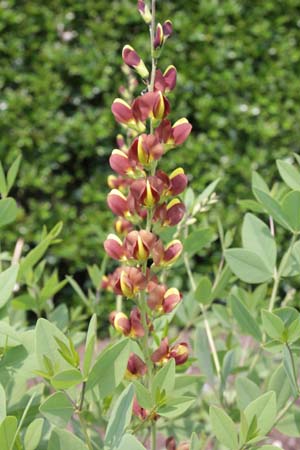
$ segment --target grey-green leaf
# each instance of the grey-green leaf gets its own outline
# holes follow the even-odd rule
[[[233,249],[225,250],[225,257],[228,264],[233,273],[239,278],[243,281],[250,283],[257,284],[265,282],[271,280],[273,275],[272,271],[268,268],[260,256],[253,252],[245,249],[235,248]]]
[[[238,450],[238,437],[235,425],[231,418],[226,414],[224,410],[215,406],[211,406],[210,411],[210,418],[213,432],[219,441],[224,445],[228,447],[232,450]]]

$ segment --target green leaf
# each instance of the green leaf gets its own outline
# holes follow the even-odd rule
[[[25,450],[33,450],[37,449],[41,439],[42,435],[42,431],[44,423],[44,419],[40,418],[38,418],[31,422],[26,431],[24,439],[24,446]]]
[[[41,318],[42,319],[38,319],[35,331],[35,346],[37,358],[40,370],[48,370],[47,360],[51,362],[52,368],[53,366],[55,372],[61,371],[65,369],[70,369],[71,365],[68,363],[66,361],[60,353],[58,347],[57,339],[63,343],[68,348],[69,342],[62,332],[54,325],[45,319]]]
[[[11,166],[10,167],[7,174],[7,183],[8,193],[12,187],[14,183],[19,170],[20,164],[22,157],[21,153],[15,160]]]
[[[1,164],[1,160],[0,163],[0,193],[3,198],[4,198],[7,196],[8,192],[7,186],[6,179],[2,163]]]
[[[260,390],[259,388],[254,382],[247,378],[243,376],[244,377],[238,377],[235,382],[235,386],[237,394],[237,402],[239,409],[243,410],[254,400],[260,396]]]
[[[273,274],[268,268],[260,257],[255,253],[251,251],[238,248],[233,249],[225,250],[225,257],[228,264],[233,273],[244,282],[256,284],[262,283],[268,281],[272,278]]]
[[[0,273],[0,308],[2,308],[7,302],[11,296],[16,283],[19,268],[19,264],[14,264],[4,271]]]
[[[292,391],[292,393],[295,398],[298,397],[299,393],[299,389],[297,380],[297,376],[295,372],[293,357],[292,353],[290,349],[287,345],[283,345],[283,365],[290,384],[290,387]]]
[[[154,404],[152,397],[150,392],[144,385],[137,381],[134,381],[135,392],[136,394],[137,400],[139,404],[142,408],[150,410],[153,408]]]
[[[90,307],[88,298],[84,293],[79,285],[72,277],[68,276],[66,276],[66,278],[69,283],[80,298],[87,307]]]
[[[46,301],[50,299],[58,292],[67,284],[67,280],[62,280],[60,283],[58,279],[57,271],[54,271],[52,275],[46,281],[39,295],[39,297],[40,303],[44,303]]]
[[[262,177],[255,171],[253,171],[252,174],[252,190],[254,194],[254,190],[257,189],[262,191],[266,193],[269,193],[269,189],[268,186]]]
[[[298,170],[291,164],[285,161],[281,160],[277,160],[276,163],[281,177],[288,187],[295,190],[300,190],[300,174]]]
[[[300,241],[297,241],[293,246],[292,250],[286,262],[285,268],[283,272],[283,276],[286,277],[295,276],[300,274]],[[287,252],[284,256],[284,258],[286,258]]]
[[[262,310],[262,319],[263,327],[266,333],[273,339],[278,340],[282,340],[284,329],[284,324],[282,320],[276,315],[266,310]]]
[[[6,396],[5,391],[1,383],[0,384],[0,424],[2,421],[6,416]]]
[[[300,411],[295,410],[291,412],[286,414],[280,421],[276,426],[276,429],[282,433],[290,437],[300,437]]]
[[[103,398],[112,393],[121,382],[123,379],[127,366],[130,350],[130,340],[125,339],[107,348],[100,354],[88,377],[86,388],[88,390],[98,386],[100,394]]]
[[[290,228],[297,234],[300,230],[300,192],[298,191],[292,191],[287,194],[284,198],[282,202],[282,210],[285,215],[285,216]]]
[[[190,234],[184,242],[184,251],[187,252],[190,257],[193,255],[198,253],[199,251],[213,240],[214,234],[213,230],[210,228],[203,228],[194,231]]]
[[[83,441],[74,435],[74,434],[64,430],[54,428],[54,430],[52,431],[48,446],[48,450],[64,450],[68,449],[77,450],[88,450],[87,446],[85,445]]]
[[[55,376],[51,378],[51,383],[54,388],[58,390],[61,389],[67,389],[73,386],[75,386],[79,384],[84,380],[80,371],[74,368],[75,369],[71,369],[65,370],[56,374]]]
[[[246,199],[242,200],[238,200],[237,202],[241,208],[245,210],[249,210],[256,213],[262,213],[264,212],[264,208],[257,202],[251,199]]]
[[[289,382],[287,378],[286,372],[282,364],[273,372],[268,384],[268,390],[276,392],[277,407],[278,411],[284,407],[291,394],[291,390]]]
[[[85,346],[85,350],[83,362],[83,373],[84,377],[87,377],[89,373],[91,367],[97,336],[97,318],[96,314],[93,314],[89,323]]]
[[[190,450],[199,450],[201,448],[201,444],[200,441],[197,436],[195,432],[193,432],[191,437],[190,446]]]
[[[230,295],[230,304],[232,312],[234,317],[238,323],[241,329],[245,334],[249,334],[255,338],[259,343],[262,339],[261,332],[256,320],[252,316],[243,302],[234,295]]]
[[[271,234],[269,227],[265,223],[259,219],[253,214],[247,213],[244,218],[242,230],[242,240],[244,248],[255,253],[262,259],[269,271],[273,273],[276,265],[276,259],[277,253],[275,240]]]
[[[117,450],[146,450],[144,446],[133,436],[129,434],[125,434],[122,439],[120,444]]]
[[[153,381],[152,388],[152,395],[155,400],[158,391],[161,392],[165,391],[166,395],[167,394],[173,391],[175,384],[175,362],[174,358],[171,358],[164,367],[159,370],[155,376]]]
[[[168,397],[167,396],[165,404],[162,406],[158,407],[157,412],[160,415],[167,418],[172,419],[173,419],[183,414],[192,406],[195,401],[195,397],[183,396],[180,396],[172,398]]]
[[[124,433],[130,422],[132,414],[132,406],[134,393],[134,389],[131,383],[122,393],[119,397],[110,415],[109,421],[107,427],[105,437],[105,445],[112,449],[118,446]]]
[[[212,293],[212,284],[210,280],[207,276],[202,276],[199,281],[195,292],[194,293],[195,299],[199,302],[204,305],[207,305],[211,303],[212,299],[211,297]]]
[[[260,435],[264,435],[268,433],[272,427],[275,420],[276,414],[276,396],[275,392],[271,391],[262,395],[250,403],[246,408],[244,412],[247,421],[249,425],[256,415],[258,430]]]
[[[300,338],[300,315],[298,315],[298,316],[291,324],[288,328],[287,333],[287,342],[291,344]]]
[[[7,197],[9,198],[4,198],[0,200],[0,227],[1,227],[15,221],[17,214],[17,206],[16,202],[13,198]]]
[[[17,425],[18,423],[16,417],[12,416],[7,416],[2,422],[0,426],[0,438],[1,450],[11,450],[11,447],[13,444],[17,430]]]
[[[60,392],[56,392],[46,399],[41,405],[39,409],[42,415],[44,415],[49,422],[54,425],[58,427],[62,428],[66,427],[74,412],[73,407],[69,400],[64,393]]]
[[[231,418],[225,413],[222,409],[215,406],[210,406],[210,419],[213,432],[219,441],[224,445],[228,447],[232,450],[238,450],[238,437],[235,425]]]
[[[208,383],[213,383],[214,377],[214,373],[208,341],[206,333],[204,329],[200,326],[196,327],[195,346],[195,355],[198,361],[200,371],[206,375]]]
[[[273,217],[275,221],[276,221],[285,228],[290,231],[292,231],[292,230],[284,213],[282,210],[281,205],[267,193],[262,191],[258,189],[254,189],[254,194],[259,202],[263,205],[267,213]]]
[[[228,265],[226,264],[221,273],[220,277],[219,277],[217,282],[214,286],[212,292],[212,300],[219,298],[223,296],[228,284],[230,279],[232,275],[232,273]]]

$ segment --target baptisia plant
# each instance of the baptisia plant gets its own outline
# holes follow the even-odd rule
[[[182,295],[176,287],[170,286],[165,282],[166,272],[179,258],[183,249],[182,241],[175,239],[165,242],[160,237],[161,230],[178,225],[185,213],[185,207],[179,196],[183,193],[187,185],[187,178],[182,167],[176,168],[169,175],[159,168],[160,159],[168,157],[168,153],[184,143],[193,128],[186,118],[181,118],[173,124],[168,117],[171,109],[167,94],[175,88],[177,72],[174,66],[170,65],[163,71],[157,68],[157,62],[166,41],[172,34],[172,23],[168,20],[161,24],[155,24],[155,1],[152,2],[151,11],[144,1],[138,1],[138,9],[150,29],[151,69],[148,69],[142,58],[132,46],[126,44],[122,52],[123,61],[140,77],[144,86],[144,92],[130,101],[120,98],[115,99],[112,105],[112,112],[117,122],[123,126],[124,134],[117,137],[118,148],[113,150],[109,160],[110,165],[116,175],[110,176],[108,181],[111,188],[107,198],[108,206],[116,216],[114,235],[110,233],[104,243],[106,253],[120,264],[115,271],[104,278],[103,285],[130,303],[131,312],[127,314],[120,310],[111,312],[110,321],[114,328],[123,335],[131,338],[136,343],[135,350],[130,355],[127,367],[127,378],[142,380],[136,386],[136,394],[133,404],[133,412],[142,422],[137,428],[152,427],[152,449],[156,449],[156,422],[168,407],[169,403],[176,405],[176,399],[167,396],[167,377],[175,373],[174,366],[184,364],[188,357],[188,346],[186,342],[171,342],[165,332],[158,328],[163,323],[160,318],[171,313],[182,300]],[[128,95],[128,91],[121,88],[121,92]]]

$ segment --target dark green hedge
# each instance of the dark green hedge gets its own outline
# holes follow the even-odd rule
[[[8,165],[20,150],[23,154],[23,164],[15,194],[23,210],[14,232],[6,235],[11,248],[18,232],[25,235],[28,243],[36,239],[43,223],[50,226],[62,219],[65,223],[62,244],[52,251],[60,260],[65,272],[74,273],[84,269],[87,263],[98,262],[102,252],[102,241],[112,217],[105,204],[107,174],[109,170],[107,158],[114,145],[114,137],[118,130],[109,108],[125,76],[120,71],[122,46],[129,42],[147,59],[148,32],[135,10],[136,2],[127,0],[110,1],[98,0],[3,0],[0,4],[0,156]],[[161,67],[174,63],[179,70],[178,87],[171,97],[174,119],[186,115],[193,124],[193,134],[184,147],[173,151],[165,163],[167,170],[181,164],[190,175],[192,186],[198,190],[219,174],[223,178],[220,190],[224,206],[223,216],[227,224],[235,223],[240,213],[235,199],[249,196],[250,172],[255,167],[271,181],[275,168],[274,159],[300,151],[300,90],[299,85],[300,63],[300,0],[165,0],[158,2],[158,19],[173,19],[175,33],[161,57]]]

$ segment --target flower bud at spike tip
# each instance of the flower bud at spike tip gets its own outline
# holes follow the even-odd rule
[[[148,6],[145,4],[144,0],[138,0],[138,10],[145,22],[145,23],[150,24],[152,19],[152,16]]]
[[[136,70],[136,71],[141,77],[145,79],[149,76],[149,72],[144,63],[136,51],[131,46],[127,45],[123,47],[122,53],[122,57],[124,62],[130,67]]]

